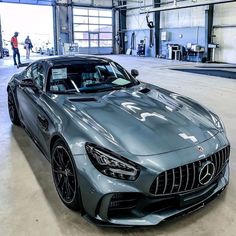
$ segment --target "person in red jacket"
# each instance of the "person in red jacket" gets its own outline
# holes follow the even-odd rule
[[[15,65],[17,65],[16,61],[16,57],[17,55],[18,63],[19,64],[21,64],[20,57],[20,55],[18,45],[18,40],[17,38],[19,33],[17,32],[15,32],[13,37],[11,38],[11,42],[13,53],[14,66]]]

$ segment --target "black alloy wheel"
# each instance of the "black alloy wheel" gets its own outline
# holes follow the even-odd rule
[[[73,210],[79,210],[80,208],[79,194],[76,171],[72,157],[65,144],[60,140],[58,140],[54,145],[52,152],[52,158],[51,162],[53,178],[56,189],[61,199],[65,205],[69,208]]]
[[[12,92],[9,89],[8,94],[8,106],[9,116],[13,124],[18,125],[20,125],[20,122],[16,108],[15,103]]]

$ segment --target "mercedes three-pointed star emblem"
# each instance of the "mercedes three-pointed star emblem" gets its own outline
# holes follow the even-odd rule
[[[212,162],[208,161],[201,167],[201,168],[199,172],[199,182],[201,185],[205,185],[209,183],[211,181],[215,174],[215,166]]]

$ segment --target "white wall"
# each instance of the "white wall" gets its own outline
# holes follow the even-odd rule
[[[219,48],[216,49],[216,61],[218,61],[230,63],[236,63],[236,1],[235,3],[221,4],[215,6],[214,17],[214,29],[213,33],[217,36],[214,38],[214,42],[219,44]]]
[[[81,4],[84,5],[82,4],[87,5],[91,5],[92,4],[92,0],[73,0],[71,1],[78,4]]]
[[[134,9],[136,10],[131,10],[127,11],[127,29],[129,30],[133,30],[148,29],[148,27],[146,21],[146,14],[140,14],[140,9]],[[153,4],[153,0],[145,0],[144,3],[141,4],[132,2],[127,4],[129,4],[131,5],[127,7],[129,8],[134,7],[141,7],[145,5],[151,5]],[[150,13],[149,16],[149,20],[153,20],[153,13]]]
[[[236,39],[236,28],[215,28],[214,31],[214,35],[215,33],[216,37],[214,40],[214,42],[219,44],[219,48],[216,49],[215,60],[217,61],[229,63],[236,63],[236,43],[235,45]]]
[[[236,26],[236,2],[232,2],[234,3],[221,4],[215,5],[214,12],[214,25],[230,25],[235,24]]]
[[[104,7],[112,7],[112,0],[94,0],[94,4],[95,6]]]
[[[204,26],[205,22],[205,7],[198,7],[194,8],[188,8],[176,10],[161,12],[161,18],[160,27],[163,28],[174,28],[189,27]]]
[[[139,9],[137,10],[131,10],[127,12],[127,22],[126,27],[127,25],[127,29],[132,30],[149,29],[147,25],[146,18],[146,14],[140,14],[140,10]],[[150,13],[149,16],[149,20],[153,21],[153,13]]]
[[[112,0],[73,0],[71,1],[77,4],[86,5],[92,5],[93,3],[93,6],[98,7],[112,7]]]

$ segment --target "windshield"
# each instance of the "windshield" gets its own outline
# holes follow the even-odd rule
[[[49,91],[56,93],[63,93],[86,92],[96,92],[117,89],[124,87],[130,87],[138,83],[135,79],[131,76],[119,65],[113,62],[109,63],[102,63],[80,62],[75,64],[63,65],[52,67],[49,72]]]

